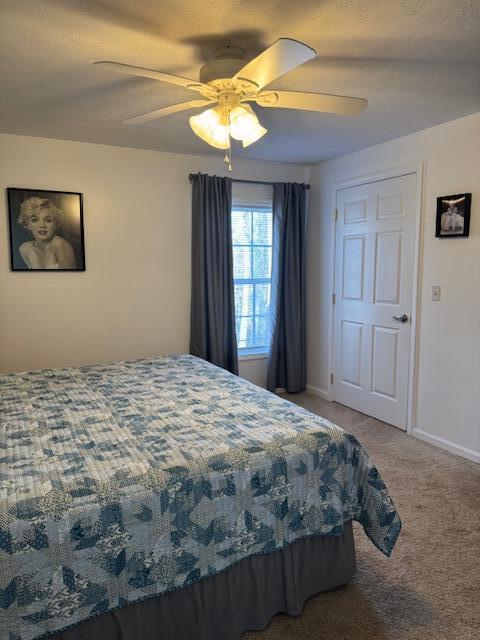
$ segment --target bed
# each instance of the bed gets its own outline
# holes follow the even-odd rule
[[[401,521],[379,473],[358,441],[337,426],[200,359],[186,355],[76,368],[35,371],[0,376],[0,640],[34,640],[50,636],[57,640],[161,638],[180,640],[186,638],[235,639],[246,629],[262,628],[277,610],[300,614],[304,601],[316,592],[348,582],[356,569],[351,522],[358,521],[375,546],[389,556],[401,529]]]

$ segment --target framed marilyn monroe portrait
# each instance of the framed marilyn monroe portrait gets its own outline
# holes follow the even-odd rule
[[[85,261],[82,193],[18,188],[7,188],[10,238],[10,247],[11,269],[15,271],[85,271]]]

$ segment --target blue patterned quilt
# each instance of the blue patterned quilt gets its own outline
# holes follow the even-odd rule
[[[389,556],[400,531],[400,519],[376,468],[356,439],[333,424],[193,356],[177,356],[71,369],[46,370],[0,376],[0,640],[30,640],[55,632],[103,612],[183,586],[219,572],[249,555],[275,551],[302,537],[314,535],[340,535],[347,520],[358,520],[376,547]]]

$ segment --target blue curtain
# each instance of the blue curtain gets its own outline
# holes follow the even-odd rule
[[[273,252],[272,275],[272,338],[267,377],[267,388],[273,392],[278,388],[284,388],[289,392],[303,391],[306,387],[306,273],[305,256],[306,234],[307,188],[306,184],[288,183],[275,183],[273,190]]]
[[[190,353],[204,359],[233,373],[238,375],[238,361],[235,325],[231,216],[231,179],[221,177],[199,174],[191,175],[192,187],[192,276]]]

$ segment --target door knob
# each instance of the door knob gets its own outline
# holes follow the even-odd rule
[[[401,315],[403,316],[392,316],[393,319],[402,323],[406,323],[408,320],[409,319],[407,315],[405,314]]]

